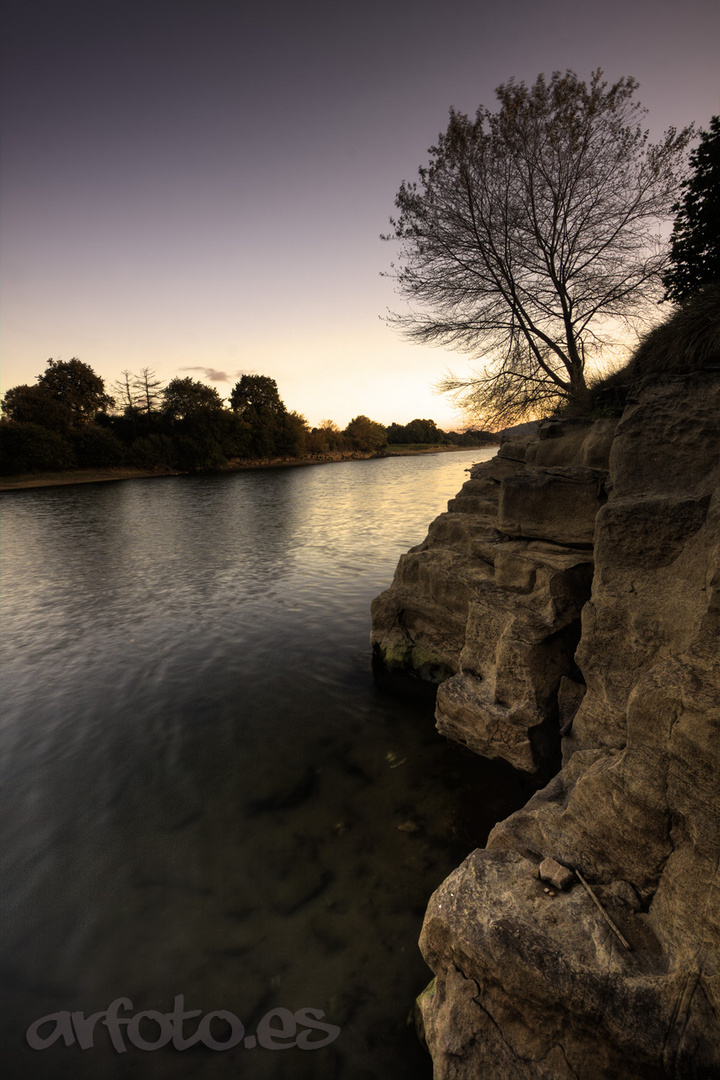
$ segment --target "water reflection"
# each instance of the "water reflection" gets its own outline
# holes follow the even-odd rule
[[[452,752],[433,730],[431,709],[387,698],[370,679],[368,637],[370,599],[389,582],[399,552],[422,539],[429,521],[459,488],[476,453],[16,493],[3,500],[3,744],[5,935],[2,950],[5,1075],[28,1077],[212,1077],[233,1071],[248,1078],[422,1078],[432,1071],[404,1020],[414,997],[428,979],[415,943],[430,891],[498,818],[526,797],[513,773]],[[34,1019],[57,1010],[99,1011],[120,995],[131,998],[135,1008],[168,1011],[181,992],[189,1009],[234,1011],[251,1030],[270,1007],[318,1007],[343,1030],[334,1044],[314,1053],[234,1049],[115,1053],[102,1029],[92,1051],[58,1044],[40,1053],[24,1045],[24,1031]]]

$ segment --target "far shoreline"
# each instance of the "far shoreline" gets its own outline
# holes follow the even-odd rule
[[[420,446],[416,444],[395,444],[377,453],[357,451],[345,453],[318,455],[300,458],[279,457],[275,458],[238,460],[230,462],[223,468],[194,473],[178,470],[151,470],[128,467],[82,469],[59,471],[55,473],[24,474],[16,477],[0,477],[0,492],[137,479],[161,478],[186,475],[214,475],[265,468],[277,468],[325,464],[399,456],[413,456],[432,453],[444,453],[486,449],[496,443],[483,446]]]

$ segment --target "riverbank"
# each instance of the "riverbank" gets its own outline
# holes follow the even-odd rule
[[[375,662],[438,684],[435,716],[438,732],[489,760],[500,758],[544,783],[523,808],[501,822],[430,897],[419,947],[435,977],[418,1001],[418,1022],[432,1057],[435,1080],[475,1080],[480,1076],[551,1080],[683,1080],[720,1075],[718,867],[720,863],[718,700],[720,696],[718,577],[720,474],[717,419],[720,403],[718,321],[686,305],[653,331],[624,371],[630,390],[622,417],[558,417],[504,441],[496,457],[477,465],[446,513],[432,520],[426,539],[401,557],[389,588],[372,602]]]
[[[183,475],[181,470],[151,470],[126,467],[114,468],[93,468],[29,474],[0,478],[0,492],[7,491],[123,480],[155,478]],[[281,457],[232,461],[216,472],[229,472],[268,468],[323,464],[357,460],[367,460],[375,457],[392,456],[411,456],[420,454],[454,452],[470,449],[482,449],[482,447],[438,446],[424,447],[418,444],[402,445],[398,444],[377,453],[356,451],[352,452],[308,456],[303,458]]]

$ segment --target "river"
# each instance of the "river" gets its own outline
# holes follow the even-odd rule
[[[470,464],[493,453],[479,450],[217,475],[138,480],[4,493],[0,498],[2,518],[2,903],[0,1068],[7,1080],[90,1080],[243,1077],[249,1080],[423,1080],[433,1073],[408,1018],[414,998],[431,978],[416,945],[430,892],[469,851],[483,842],[492,823],[526,801],[524,782],[507,767],[480,761],[449,745],[434,730],[431,702],[394,696],[373,682],[368,641],[370,600],[390,583],[398,555],[423,539],[429,524],[461,486]],[[105,1013],[114,1001],[119,1025],[101,1015],[88,1035],[90,1014]],[[174,1009],[194,1013],[183,1021],[164,1017]]]

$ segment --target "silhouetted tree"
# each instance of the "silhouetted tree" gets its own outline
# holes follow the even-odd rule
[[[444,438],[444,433],[438,429],[434,421],[425,419],[415,419],[406,424],[405,431],[408,442],[413,443],[438,444],[442,443]]]
[[[73,425],[74,415],[70,407],[56,398],[45,388],[39,385],[30,386],[25,384],[9,389],[2,398],[2,412],[6,419],[24,423],[30,423],[51,430],[62,432],[66,431]]]
[[[168,419],[176,420],[185,419],[201,415],[205,416],[214,410],[220,410],[224,407],[222,401],[216,389],[189,377],[172,379],[162,392],[162,411]]]
[[[98,412],[112,406],[114,402],[112,397],[105,393],[104,380],[94,372],[90,366],[75,358],[68,361],[57,361],[50,358],[47,363],[46,371],[36,378],[38,385],[57,401],[71,409],[74,424],[84,424],[92,421]]]
[[[704,286],[720,280],[720,114],[711,118],[709,131],[700,132],[700,142],[690,155],[691,175],[684,181],[682,198],[673,206],[676,217],[671,239],[670,266],[663,275],[665,299],[684,301]]]
[[[298,445],[299,429],[295,421],[288,421],[288,413],[282,400],[275,379],[262,375],[243,375],[232,391],[229,399],[231,408],[250,428],[249,454],[259,457],[270,457],[291,452],[285,447]]]
[[[323,454],[341,451],[349,445],[348,441],[334,421],[327,419],[321,421],[318,427],[312,429],[310,435],[306,437],[306,446],[310,453]]]
[[[160,433],[151,433],[150,435],[138,438],[132,444],[128,453],[128,457],[131,464],[138,468],[149,469],[167,469],[175,466],[175,454],[173,441],[170,436]]]
[[[309,429],[306,418],[295,411],[286,412],[279,418],[276,431],[274,453],[292,457],[300,457],[305,452],[307,436],[309,435]]]
[[[124,370],[121,374],[121,378],[112,384],[111,388],[115,402],[115,407],[121,413],[127,413],[137,409],[136,395],[133,386],[133,376],[129,370]]]
[[[390,240],[400,241],[400,267],[395,271],[400,294],[414,305],[410,313],[390,317],[414,341],[449,346],[487,362],[485,370],[466,379],[449,376],[440,383],[441,390],[453,392],[470,414],[503,424],[553,402],[570,400],[583,405],[587,397],[585,367],[612,338],[613,324],[626,325],[656,296],[667,256],[651,233],[668,212],[678,188],[678,170],[692,131],[671,129],[653,146],[639,122],[645,111],[632,99],[639,84],[628,76],[609,86],[596,70],[587,86],[571,71],[538,78],[532,88],[513,80],[497,88],[498,112],[479,107],[474,121],[454,110],[416,183],[402,183],[395,202],[399,212]]]
[[[249,414],[259,415],[269,413],[280,414],[286,411],[285,406],[280,397],[276,381],[270,377],[259,375],[243,375],[239,382],[235,384],[229,399],[231,409],[242,416]]]
[[[387,429],[382,425],[361,414],[350,421],[344,432],[351,442],[355,450],[376,452],[387,444]]]
[[[140,374],[132,379],[133,400],[135,405],[149,415],[160,410],[163,400],[163,385],[161,380],[157,378],[154,371],[147,367],[140,369]]]

